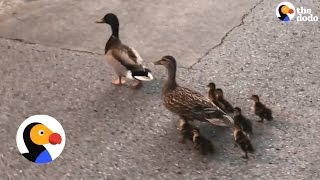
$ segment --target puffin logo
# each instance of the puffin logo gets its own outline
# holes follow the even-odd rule
[[[16,138],[17,146],[21,154],[27,159],[37,164],[45,164],[50,162],[57,158],[62,152],[64,147],[66,138],[65,137],[65,133],[62,126],[57,120],[52,117],[45,115],[35,115],[28,118],[22,123],[18,129]]]
[[[283,2],[279,4],[276,9],[276,14],[277,16],[280,20],[288,22],[289,21],[293,19],[295,15],[295,7],[289,2]]]

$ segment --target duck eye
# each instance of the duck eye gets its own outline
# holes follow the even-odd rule
[[[45,135],[44,134],[44,130],[39,130],[38,134],[41,136]]]
[[[163,62],[167,62],[169,60],[167,58],[163,58],[162,61]]]

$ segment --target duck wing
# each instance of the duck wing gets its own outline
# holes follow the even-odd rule
[[[118,46],[113,48],[106,54],[108,55],[123,67],[125,68],[121,68],[126,70],[126,72],[123,72],[127,78],[139,80],[144,81],[149,81],[153,79],[153,77],[150,70],[146,68],[142,65],[142,59],[136,50],[125,45],[120,45]]]
[[[141,63],[142,63],[142,59],[141,58],[135,50],[128,47],[124,45],[122,45],[122,46],[114,48],[111,49],[111,55],[123,66],[127,69],[131,71],[139,71],[144,69]]]
[[[229,121],[229,122],[225,122],[224,118],[225,120],[226,113],[225,113],[215,105],[206,97],[199,93],[190,89],[178,86],[176,89],[165,94],[164,101],[165,106],[170,110],[174,112],[183,117],[190,119],[196,119],[200,121],[208,122],[208,118],[209,119],[219,118],[223,119],[226,125],[230,125],[231,122],[232,125],[233,120],[230,122],[230,116],[227,121]],[[216,124],[216,122],[209,121],[211,123]]]

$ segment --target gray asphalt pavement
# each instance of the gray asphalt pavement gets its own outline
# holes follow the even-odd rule
[[[40,0],[36,1],[26,1],[0,12],[0,126],[0,179],[199,179],[319,179],[320,143],[319,132],[320,100],[319,95],[320,63],[319,58],[320,26],[319,22],[301,22],[293,21],[288,24],[279,21],[275,14],[275,8],[281,1],[254,0],[232,1],[207,0],[190,2],[186,0],[174,2],[162,0],[154,2],[145,1],[107,1],[61,0],[57,1]],[[175,56],[178,62],[178,80],[181,85],[190,87],[206,94],[206,86],[211,80],[224,89],[227,99],[243,109],[245,115],[253,121],[254,129],[253,144],[256,150],[249,160],[241,159],[242,151],[233,147],[231,131],[222,127],[214,127],[198,123],[202,132],[215,144],[216,152],[213,156],[202,156],[192,148],[192,144],[179,144],[178,117],[167,111],[161,103],[161,86],[166,74],[163,68],[154,66],[152,62],[168,54]],[[108,12],[115,12],[120,18],[120,36],[122,41],[138,50],[155,77],[155,81],[144,83],[142,90],[134,91],[127,87],[115,87],[110,84],[114,74],[111,68],[105,63],[103,55],[104,45],[111,32],[108,26],[92,23]],[[35,114],[47,114],[56,118],[63,125],[67,138],[66,145],[62,154],[50,164],[41,166],[34,165],[21,156],[16,146],[15,138],[18,127],[24,119]],[[254,122],[259,119],[249,111],[251,103],[246,100],[252,94],[259,94],[263,102],[274,111],[274,121],[261,124]],[[314,15],[320,16],[320,5],[319,0],[291,1],[296,7],[301,6],[311,8]]]

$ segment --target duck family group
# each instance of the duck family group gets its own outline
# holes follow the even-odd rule
[[[239,107],[234,107],[224,98],[222,89],[216,88],[216,85],[212,82],[208,84],[209,92],[207,97],[198,92],[185,87],[180,86],[176,81],[177,62],[173,56],[168,55],[163,57],[158,61],[154,62],[155,65],[163,65],[167,70],[168,74],[168,78],[165,82],[162,89],[163,103],[168,110],[178,115],[180,119],[180,123],[179,127],[181,135],[181,143],[185,143],[186,139],[194,143],[194,147],[202,154],[212,153],[214,149],[211,141],[200,134],[200,129],[190,123],[195,120],[221,126],[227,126],[233,129],[234,141],[236,146],[238,146],[243,150],[245,154],[243,158],[248,158],[248,152],[253,152],[254,150],[250,140],[252,133],[252,121],[243,116]],[[153,77],[150,70],[143,65],[143,60],[135,49],[122,43],[119,38],[119,21],[116,15],[112,13],[108,13],[99,21],[95,23],[105,23],[111,25],[112,33],[106,44],[105,49],[105,53],[106,61],[112,66],[118,77],[111,82],[116,85],[124,85],[125,79],[129,79],[133,80],[131,87],[136,88],[141,87],[143,81],[152,81]],[[261,118],[258,122],[262,123],[266,120],[270,121],[273,119],[271,110],[261,103],[257,94],[250,97],[253,103],[252,109],[255,114]]]

